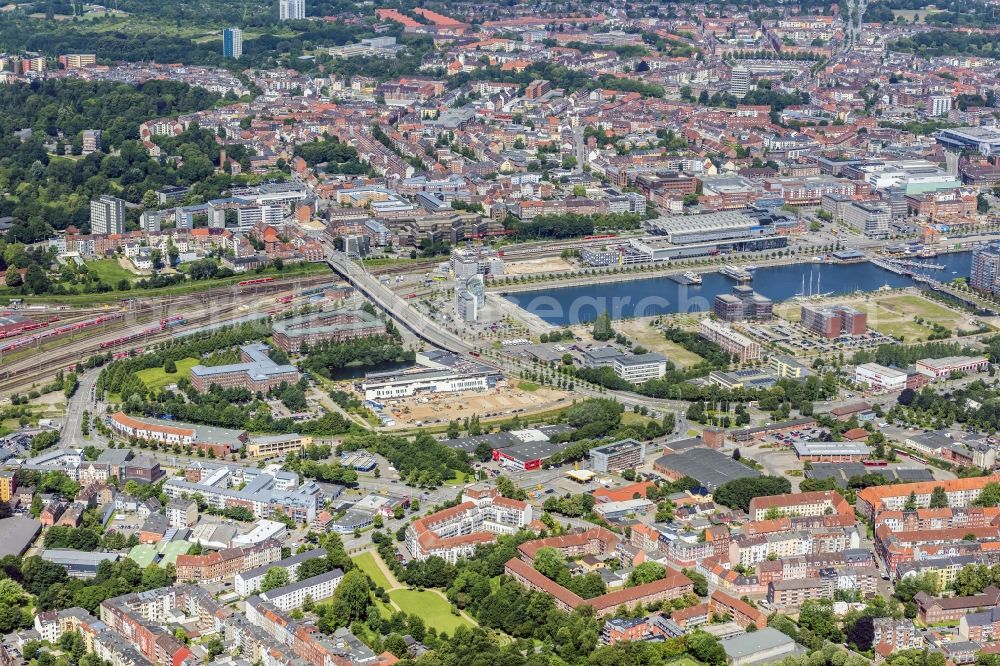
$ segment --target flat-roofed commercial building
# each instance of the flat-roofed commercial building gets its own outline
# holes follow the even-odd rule
[[[749,216],[737,211],[727,211],[698,215],[663,217],[647,222],[647,227],[652,234],[666,236],[669,242],[676,245],[709,242],[721,242],[746,239],[761,231],[758,222]]]
[[[741,478],[759,477],[761,473],[735,460],[730,456],[715,449],[697,447],[663,456],[654,461],[654,469],[671,480],[678,480],[685,476],[689,476],[711,491],[730,481]]]
[[[407,397],[420,393],[439,393],[473,391],[482,392],[494,387],[500,376],[499,371],[489,366],[463,358],[449,352],[427,352],[418,355],[418,361],[423,365],[405,370],[366,374],[362,387],[366,399],[375,400]]]
[[[665,375],[667,358],[660,353],[650,352],[645,354],[625,355],[617,356],[612,361],[612,366],[616,374],[623,379],[637,385],[650,379],[659,379]]]
[[[312,443],[312,437],[306,436],[297,433],[265,435],[251,437],[246,447],[249,457],[273,457],[277,456],[284,457],[287,453],[301,450]]]
[[[917,372],[935,379],[949,376],[954,372],[971,373],[981,372],[988,368],[989,362],[985,357],[955,356],[935,359],[926,359],[918,360],[915,365]]]
[[[867,328],[867,314],[848,306],[834,305],[825,307],[820,306],[802,305],[800,313],[800,325],[808,330],[824,337],[832,339],[844,335],[859,335],[864,334]]]
[[[304,344],[312,346],[320,342],[343,342],[355,339],[385,334],[385,324],[375,316],[363,310],[338,309],[324,312],[319,312],[275,322],[272,331],[272,337],[274,344],[286,352],[298,352]]]
[[[631,439],[625,439],[610,444],[594,448],[589,451],[592,469],[596,472],[604,473],[634,468],[645,461],[646,453],[646,443]]]
[[[108,561],[115,564],[122,557],[120,553],[91,552],[67,549],[52,549],[43,551],[41,555],[42,559],[60,566],[64,568],[70,577],[79,578],[92,578],[96,576],[101,562]]]
[[[767,663],[778,661],[785,656],[804,651],[797,647],[795,641],[774,628],[766,627],[755,632],[747,633],[720,641],[725,652],[730,666],[747,666],[751,664]]]
[[[868,446],[860,442],[809,442],[797,441],[792,445],[797,457],[800,461],[821,462],[858,462],[870,458],[871,451]]]
[[[741,362],[760,359],[761,351],[759,344],[728,326],[706,318],[699,323],[699,335],[704,338],[718,345],[728,353],[738,356]]]
[[[906,388],[908,376],[907,372],[873,363],[865,363],[857,366],[855,370],[855,381],[860,384],[864,384],[871,390],[877,393],[900,391]]]
[[[890,207],[886,204],[881,202],[853,202],[842,209],[843,219],[845,223],[863,232],[865,236],[872,238],[883,239],[888,237],[892,215]]]
[[[756,292],[750,287],[743,285],[733,286],[731,294],[720,294],[715,297],[713,311],[718,318],[726,322],[732,322],[745,320],[768,321],[773,318],[773,301],[766,297]]]
[[[937,142],[948,148],[959,151],[966,150],[975,150],[988,157],[1000,154],[1000,130],[992,127],[959,127],[940,130],[936,136]]]

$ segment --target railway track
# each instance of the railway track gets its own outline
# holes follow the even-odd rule
[[[85,359],[91,355],[149,345],[171,339],[176,333],[197,329],[208,323],[221,323],[263,310],[273,305],[260,300],[267,296],[328,283],[335,279],[333,275],[322,275],[255,285],[251,288],[239,291],[230,287],[187,295],[164,298],[162,302],[136,303],[126,327],[117,326],[90,336],[84,340],[72,341],[60,350],[45,349],[4,364],[0,371],[0,394],[6,394],[34,386],[49,380],[57,372]],[[135,329],[141,326],[148,326],[163,317],[178,314],[185,316],[185,324],[152,332],[147,336],[129,341],[119,346],[105,346],[125,334],[142,332]],[[220,318],[220,312],[238,308],[249,305],[248,310],[240,310],[232,317]],[[233,298],[229,304],[221,302],[219,298],[228,294]]]

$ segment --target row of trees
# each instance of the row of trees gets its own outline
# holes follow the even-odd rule
[[[328,378],[337,370],[349,367],[375,366],[390,362],[413,362],[416,352],[403,348],[399,338],[392,335],[379,335],[342,342],[326,341],[304,350],[305,359],[299,364],[305,369]]]
[[[598,230],[610,230],[621,231],[639,229],[643,216],[635,214],[612,214],[584,215],[572,213],[548,214],[535,217],[528,221],[522,221],[510,217],[505,223],[506,228],[512,232],[516,240],[555,239],[576,238],[593,234]]]

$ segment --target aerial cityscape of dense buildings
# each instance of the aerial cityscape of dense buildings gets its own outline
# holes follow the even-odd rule
[[[995,666],[1000,647],[1000,104],[998,19],[989,2],[705,3],[353,3],[336,0],[205,0],[194,7],[167,0],[155,3],[12,2],[0,14],[0,666],[409,666],[663,664],[678,666]]]

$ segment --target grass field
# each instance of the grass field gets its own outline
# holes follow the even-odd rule
[[[522,391],[529,392],[533,392],[537,391],[540,387],[540,385],[536,383],[527,381],[520,381],[518,384],[518,389]]]
[[[176,362],[177,372],[172,374],[166,373],[162,367],[144,369],[135,374],[150,390],[154,391],[159,390],[170,384],[176,383],[181,377],[188,377],[190,369],[199,363],[198,359],[188,357]]]
[[[375,605],[378,609],[380,614],[383,618],[388,619],[392,616],[395,611],[389,604],[384,603],[380,600],[376,598],[373,599]]]
[[[439,632],[446,632],[450,635],[460,626],[472,627],[470,623],[462,617],[451,614],[450,606],[447,601],[433,592],[399,589],[389,592],[390,597],[404,612],[418,615],[422,618],[428,627],[434,627]]]
[[[957,327],[973,328],[967,316],[938,303],[914,294],[894,294],[883,296],[877,295],[863,299],[847,299],[844,303],[868,314],[868,327],[884,334],[902,338],[907,342],[925,341],[934,331],[927,323],[919,323],[915,320],[920,318],[924,322],[937,322],[953,330]],[[796,322],[800,319],[801,304],[789,302],[775,306],[776,314],[789,321]]]
[[[926,16],[932,13],[937,13],[943,10],[924,8],[926,9],[914,10],[901,10],[893,9],[892,11],[894,19],[898,18],[901,16],[908,22],[912,23],[916,15],[922,23],[926,18]]]
[[[365,552],[353,558],[354,563],[366,574],[370,577],[375,584],[385,589],[389,589],[392,587],[389,581],[376,562],[374,553],[370,552]]]
[[[124,268],[114,259],[103,259],[86,262],[86,266],[91,272],[96,274],[102,281],[112,286],[117,285],[120,280],[124,279],[130,282],[136,278],[136,274]]]
[[[648,423],[654,420],[649,417],[629,411],[627,411],[622,414],[622,425],[629,425],[636,424],[644,427]]]
[[[650,351],[662,353],[679,368],[686,368],[696,365],[704,360],[698,355],[685,349],[679,345],[666,339],[659,329],[649,326],[647,320],[627,320],[613,323],[613,328],[632,339],[635,343],[644,347]]]
[[[467,475],[463,472],[455,471],[451,479],[444,480],[444,485],[455,486],[461,485],[474,480],[474,475]]]
[[[704,666],[702,663],[690,657],[686,656],[682,656],[675,660],[668,662],[668,666]]]

